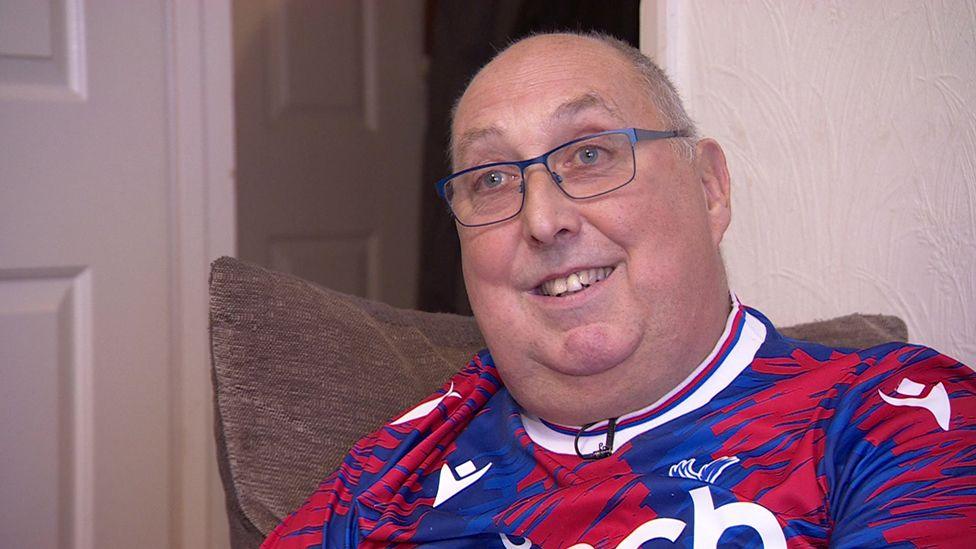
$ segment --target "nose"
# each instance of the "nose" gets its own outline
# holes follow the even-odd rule
[[[525,192],[523,209],[521,215],[525,237],[537,245],[552,245],[563,239],[568,238],[578,233],[580,226],[579,206],[557,186],[558,176],[549,172],[548,168],[543,163],[526,168],[524,176],[525,180]]]

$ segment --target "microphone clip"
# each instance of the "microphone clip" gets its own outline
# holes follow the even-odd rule
[[[608,421],[605,443],[601,441],[597,450],[588,454],[584,454],[580,451],[579,444],[580,438],[584,432],[598,422],[593,422],[582,426],[575,436],[574,443],[574,448],[578,457],[587,460],[595,460],[605,458],[612,455],[613,449],[614,436],[617,418],[610,418]]]

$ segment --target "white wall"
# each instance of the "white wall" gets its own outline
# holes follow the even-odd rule
[[[686,2],[679,0],[645,0],[642,15],[643,48],[671,72],[703,134],[716,137],[726,150],[733,179],[733,224],[723,247],[733,287],[744,302],[760,309],[781,325],[857,312],[895,314],[907,321],[911,340],[928,344],[971,365],[976,365],[976,2],[877,1],[873,2]]]

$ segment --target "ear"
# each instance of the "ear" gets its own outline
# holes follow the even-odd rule
[[[730,178],[724,152],[719,144],[713,139],[708,138],[700,140],[697,144],[695,160],[705,199],[713,243],[718,247],[731,220],[731,211]]]

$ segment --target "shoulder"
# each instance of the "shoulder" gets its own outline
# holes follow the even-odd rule
[[[891,544],[906,540],[917,546],[947,546],[966,542],[962,531],[976,519],[976,500],[969,486],[976,469],[976,384],[976,376],[971,368],[930,348],[905,344],[890,344],[851,353],[856,359],[850,386],[836,403],[827,436],[824,470],[830,490],[829,499],[838,539],[847,539],[854,545],[877,545],[882,539]],[[871,543],[866,542],[871,535],[877,536]]]
[[[871,442],[880,443],[879,437],[891,436],[895,431],[906,437],[931,432],[945,432],[958,428],[976,431],[976,373],[968,366],[929,347],[899,342],[891,342],[864,349],[839,348],[785,337],[760,313],[750,309],[749,313],[759,318],[767,329],[764,341],[751,364],[754,372],[775,382],[769,390],[787,391],[794,396],[802,395],[808,407],[819,410],[820,417],[830,422],[829,432],[839,435],[863,437]]]
[[[463,369],[442,385],[440,389],[422,401],[400,412],[386,424],[357,443],[344,464],[343,469],[349,465],[361,471],[349,485],[355,484],[359,488],[379,482],[389,482],[388,473],[394,470],[401,472],[407,469],[411,470],[425,460],[432,444],[442,447],[447,445],[462,432],[471,420],[498,390],[501,384],[489,353],[485,350],[475,355]],[[344,480],[341,468],[339,480]]]
[[[446,446],[463,431],[465,426],[491,396],[499,390],[500,384],[489,353],[482,350],[459,372],[428,398],[400,412],[385,425],[358,441],[349,453],[338,470],[323,481],[302,507],[285,519],[269,536],[262,547],[279,549],[333,543],[338,539],[344,539],[355,501],[365,494],[368,500],[376,497],[371,492],[396,493],[409,478],[411,473],[425,462],[432,448]]]
[[[777,330],[767,318],[751,307],[748,312],[759,319],[766,327],[765,340],[754,358],[758,369],[787,374],[807,373],[819,383],[836,386],[839,394],[867,396],[871,394],[881,398],[877,393],[878,389],[889,395],[901,388],[904,396],[920,396],[907,394],[925,389],[919,385],[935,387],[939,384],[973,388],[976,378],[971,368],[948,356],[928,347],[894,341],[862,349],[829,346],[814,342],[787,337]]]
[[[915,433],[960,430],[969,431],[976,426],[976,376],[969,366],[927,347],[905,344],[891,344],[855,352],[858,359],[856,383],[851,389],[850,405],[857,406],[857,417],[861,418],[859,425],[862,430],[873,430],[885,423],[892,424],[890,429],[906,428]]]
[[[451,421],[459,412],[478,410],[501,386],[501,382],[493,363],[490,353],[486,350],[482,350],[474,356],[466,366],[443,385],[441,389],[421,402],[403,411],[372,436],[381,435],[386,431],[403,431],[399,426],[408,426],[414,430],[427,431],[445,421]]]
[[[836,348],[783,337],[767,323],[769,333],[753,364],[756,370],[779,381],[770,390],[786,399],[790,413],[807,404],[816,411],[814,427],[818,451],[814,457],[832,527],[831,542],[839,546],[875,546],[907,544],[914,546],[963,546],[969,541],[965,532],[976,518],[976,498],[971,489],[971,480],[976,473],[976,376],[969,366],[925,346],[894,342],[863,349]]]

